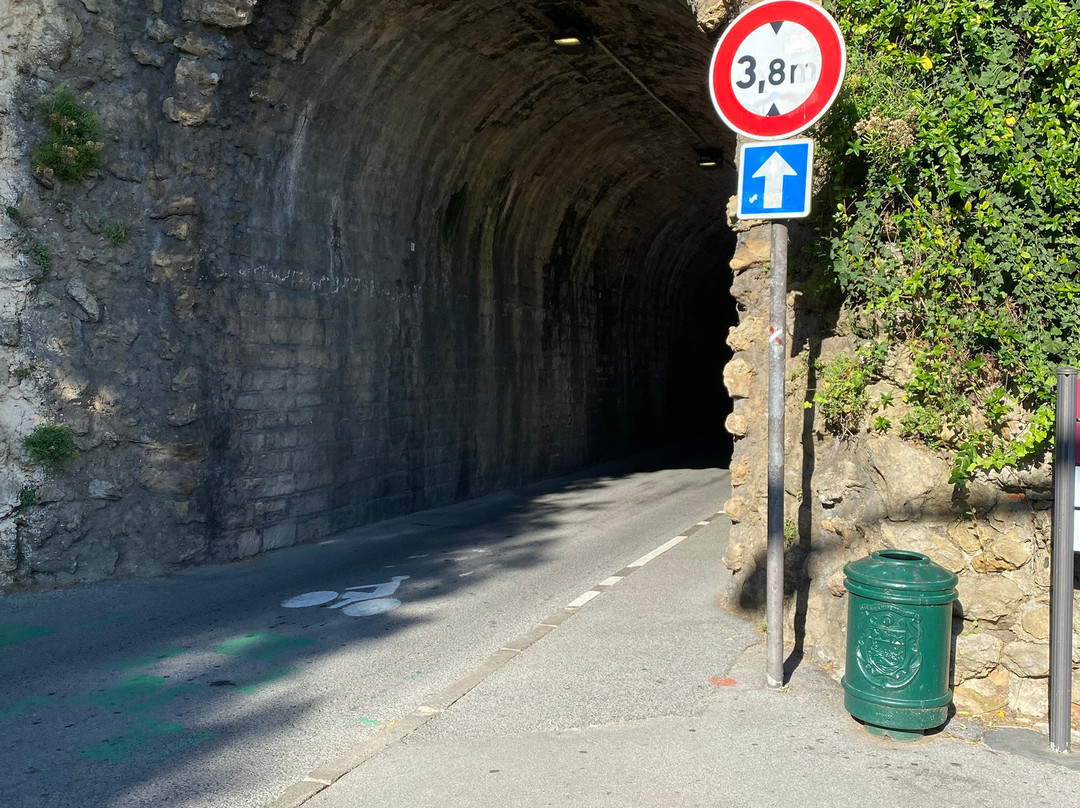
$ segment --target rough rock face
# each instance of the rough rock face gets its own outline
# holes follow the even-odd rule
[[[948,482],[950,468],[945,456],[898,438],[894,430],[870,434],[865,428],[846,440],[826,432],[810,406],[817,384],[817,362],[855,349],[852,337],[826,335],[840,331],[798,290],[788,298],[785,513],[798,538],[787,549],[786,576],[791,593],[786,604],[786,639],[803,643],[807,654],[843,674],[847,599],[843,565],[876,549],[897,548],[921,552],[959,576],[959,599],[954,610],[954,703],[960,713],[991,714],[1007,709],[1028,717],[1041,717],[1047,710],[1049,599],[1050,476],[1047,465],[973,482],[964,498]],[[732,465],[733,496],[725,507],[734,524],[725,562],[742,584],[737,608],[763,610],[767,463],[767,355],[768,287],[769,225],[733,222],[740,234],[732,265],[741,321],[729,332],[728,343],[736,353],[724,378],[736,405],[727,422],[737,438]],[[886,379],[874,386],[875,401],[883,392],[902,403],[902,361],[887,364]],[[900,403],[886,413],[898,424]]]
[[[587,21],[605,46],[577,56],[556,52],[549,37],[579,19],[562,3],[519,4],[504,0],[6,0],[0,3],[0,553],[0,585],[48,586],[119,575],[146,575],[188,563],[234,559],[649,448],[684,420],[682,391],[719,381],[723,332],[734,311],[724,292],[733,238],[714,206],[730,192],[731,174],[699,170],[693,149],[703,143],[731,147],[700,86],[710,44],[680,0],[589,3]],[[34,171],[28,154],[46,135],[41,104],[63,86],[100,119],[103,164],[76,183]],[[80,452],[63,473],[48,474],[28,457],[21,441],[41,422],[69,427]]]

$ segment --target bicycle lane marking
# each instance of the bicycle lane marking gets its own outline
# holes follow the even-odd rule
[[[625,567],[587,591],[516,639],[503,645],[477,668],[431,696],[410,713],[387,722],[355,748],[319,767],[289,787],[264,808],[297,808],[391,745],[406,738],[437,715],[442,713],[512,659],[519,655],[574,615],[586,604],[623,579],[662,555],[717,519],[725,515],[723,511],[718,511]]]

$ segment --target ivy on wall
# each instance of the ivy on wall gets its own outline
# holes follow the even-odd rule
[[[900,433],[955,451],[953,482],[962,484],[975,468],[1000,468],[1044,455],[1053,439],[1053,409],[1056,367],[1080,362],[1080,17],[1076,3],[1059,0],[832,0],[826,4],[844,29],[850,61],[844,94],[819,131],[832,178],[824,193],[827,257],[865,338],[909,349],[914,368],[904,390],[909,410]]]

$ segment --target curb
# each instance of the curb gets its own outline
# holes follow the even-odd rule
[[[391,745],[402,740],[447,709],[511,660],[553,631],[579,611],[583,606],[650,562],[673,548],[724,514],[719,511],[694,525],[607,578],[515,639],[505,644],[475,669],[428,698],[412,712],[381,727],[370,737],[345,754],[316,768],[301,780],[288,787],[280,796],[266,804],[265,808],[297,808]]]

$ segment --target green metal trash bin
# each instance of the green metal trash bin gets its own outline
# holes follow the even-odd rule
[[[908,740],[946,722],[951,695],[949,672],[952,611],[958,577],[920,553],[902,550],[881,550],[844,566],[845,586],[849,593],[846,669],[842,684],[845,694],[845,708],[872,733]]]

